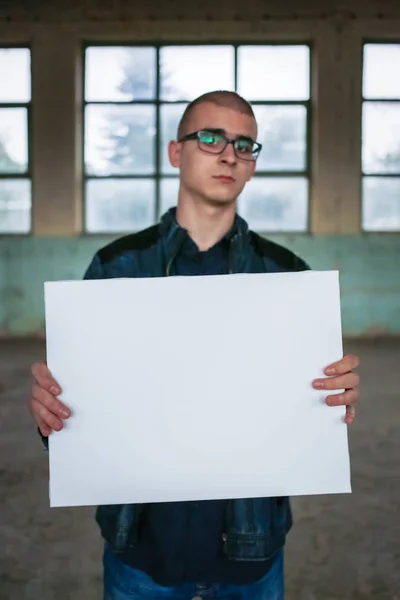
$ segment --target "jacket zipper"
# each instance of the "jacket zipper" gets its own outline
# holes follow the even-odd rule
[[[233,246],[238,235],[238,233],[231,238],[229,246],[228,263],[228,272],[229,274],[233,274]]]

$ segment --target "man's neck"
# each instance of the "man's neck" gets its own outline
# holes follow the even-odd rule
[[[179,201],[176,216],[177,221],[181,227],[187,230],[191,238],[196,244],[200,251],[204,251],[209,249],[222,239],[227,232],[232,228],[235,218],[236,206],[235,204],[219,207],[209,206],[202,204],[195,204]]]

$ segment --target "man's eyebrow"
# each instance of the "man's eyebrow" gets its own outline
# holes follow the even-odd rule
[[[216,133],[226,135],[226,134],[225,130],[220,128],[205,127],[201,129],[204,131],[207,131],[212,133]]]
[[[205,127],[201,130],[206,131],[213,133],[221,134],[227,136],[227,132],[223,129],[219,128]],[[242,139],[247,140],[254,141],[251,136],[244,134],[238,134],[235,139]]]

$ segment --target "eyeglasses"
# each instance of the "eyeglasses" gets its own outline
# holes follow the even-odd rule
[[[220,154],[224,151],[228,144],[232,144],[237,158],[248,161],[252,161],[256,160],[262,148],[262,145],[245,136],[240,136],[235,139],[231,139],[227,138],[222,130],[216,130],[208,129],[194,132],[184,136],[177,142],[183,142],[197,139],[199,149],[205,152],[213,154]]]

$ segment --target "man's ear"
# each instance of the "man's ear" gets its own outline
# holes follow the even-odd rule
[[[175,141],[170,141],[168,147],[168,154],[170,163],[172,167],[179,168],[180,166],[180,159],[181,145],[179,142]]]

